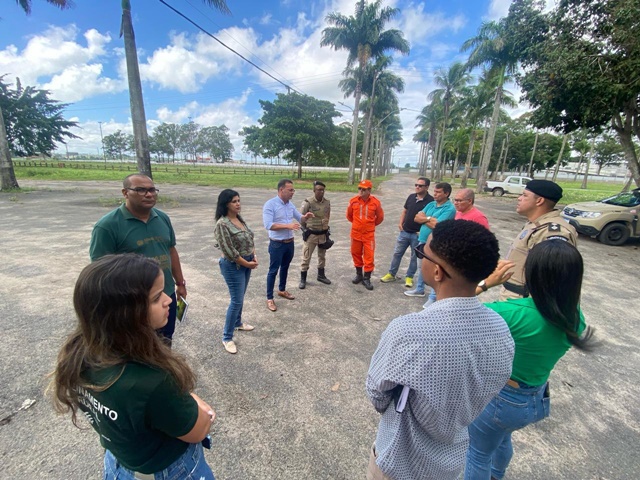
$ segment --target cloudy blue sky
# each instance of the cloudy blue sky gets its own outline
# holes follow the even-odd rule
[[[29,17],[11,0],[2,9],[0,25],[0,73],[12,84],[18,76],[24,85],[33,85],[50,90],[53,98],[70,104],[65,116],[78,122],[81,128],[76,132],[82,139],[69,141],[69,151],[96,152],[100,145],[99,121],[105,135],[119,130],[131,132],[123,47],[119,32],[121,13],[119,0],[76,0],[76,7],[62,12],[42,0],[33,0],[33,12]],[[238,132],[242,127],[254,124],[261,114],[259,99],[271,100],[285,88],[228,51],[156,0],[131,0],[149,130],[162,122],[186,123],[190,118],[204,126],[226,124],[236,149],[235,158],[246,158]],[[338,85],[347,55],[319,45],[327,14],[333,11],[353,15],[355,0],[227,0],[232,15],[226,16],[206,7],[200,0],[166,0],[172,5],[231,47],[285,83],[304,93],[335,103],[348,120],[351,111],[336,102],[353,106],[353,99],[344,99]],[[432,80],[435,69],[467,57],[458,50],[463,41],[473,36],[483,21],[499,18],[507,13],[511,0],[437,0],[421,2],[402,0],[386,0],[384,4],[400,8],[400,13],[389,26],[403,31],[411,46],[411,54],[405,57],[396,56],[392,70],[405,79],[406,89],[400,100],[404,140],[393,156],[397,164],[416,163],[418,148],[411,140],[415,130],[417,112],[427,104],[426,95],[434,88]]]

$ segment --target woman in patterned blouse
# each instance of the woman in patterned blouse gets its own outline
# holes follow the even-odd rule
[[[237,348],[233,338],[234,330],[247,331],[253,331],[255,327],[242,322],[242,312],[245,293],[250,279],[251,271],[259,265],[255,252],[254,235],[240,215],[241,206],[239,193],[230,189],[225,189],[219,194],[215,216],[216,222],[214,233],[217,248],[222,252],[219,261],[221,272],[227,284],[231,299],[227,312],[222,342],[226,351],[233,354],[237,353]]]

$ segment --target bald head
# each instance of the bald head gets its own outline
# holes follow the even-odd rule
[[[143,180],[152,182],[152,179],[147,176],[143,174],[135,173],[137,174],[131,174],[124,178],[123,183],[123,188],[126,189],[131,188],[133,178],[134,179],[143,179]]]

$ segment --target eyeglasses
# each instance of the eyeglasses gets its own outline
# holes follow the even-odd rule
[[[468,201],[470,201],[470,199],[454,199],[453,201],[454,203],[458,203]]]
[[[425,259],[436,265],[441,268],[443,272],[446,277],[451,278],[451,277],[441,264],[440,264],[431,258],[431,257],[424,253],[424,250],[425,244],[420,244],[414,249],[416,254],[419,259]]]
[[[153,195],[157,195],[159,193],[159,189],[155,188],[156,187],[148,188],[141,187],[138,187],[134,188],[127,188],[125,189],[133,191],[140,195],[144,196],[148,193]]]
[[[419,188],[427,187],[427,185],[425,184],[414,184],[415,187],[421,187]]]
[[[371,189],[360,187],[358,187],[358,190],[361,191],[369,190]]]

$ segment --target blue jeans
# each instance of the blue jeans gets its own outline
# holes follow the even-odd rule
[[[196,444],[190,444],[185,453],[165,469],[154,473],[155,480],[216,480],[204,457],[202,444],[198,443]],[[104,459],[104,469],[103,480],[136,480],[135,473],[121,465],[109,450],[106,449]]]
[[[465,480],[488,480],[492,477],[499,480],[503,478],[513,454],[513,449],[511,439],[512,432],[521,429],[530,424],[541,420],[549,416],[550,402],[548,383],[542,386],[532,387],[521,384],[521,388],[516,388],[506,385],[469,427],[470,445],[468,450],[465,471]]]
[[[228,288],[230,294],[231,300],[226,312],[226,317],[223,335],[223,341],[230,341],[233,337],[234,330],[242,325],[242,313],[245,293],[247,289],[251,274],[251,269],[241,266],[222,257],[219,260],[220,269]],[[253,259],[253,255],[242,257],[249,262]]]
[[[389,273],[395,276],[399,269],[402,258],[406,251],[406,249],[410,247],[411,251],[411,255],[408,269],[407,270],[406,277],[414,278],[417,268],[417,257],[414,250],[418,243],[418,233],[410,233],[403,230],[399,232],[396,243],[389,271]]]
[[[167,340],[171,341],[174,333],[175,329],[177,310],[177,301],[175,292],[169,296],[172,300],[172,301],[169,307],[169,314],[167,324],[161,328],[156,331]]]
[[[415,278],[414,285],[414,289],[418,292],[424,293],[426,289],[424,288],[427,286],[423,278],[421,270],[421,264],[422,260],[418,260],[417,274]],[[436,294],[434,289],[430,287],[431,291],[429,295],[429,300],[436,301]]]
[[[294,242],[284,243],[272,240],[270,240],[268,249],[270,257],[270,263],[267,278],[267,299],[273,299],[275,280],[279,269],[279,291],[285,291],[289,266],[294,256]]]

